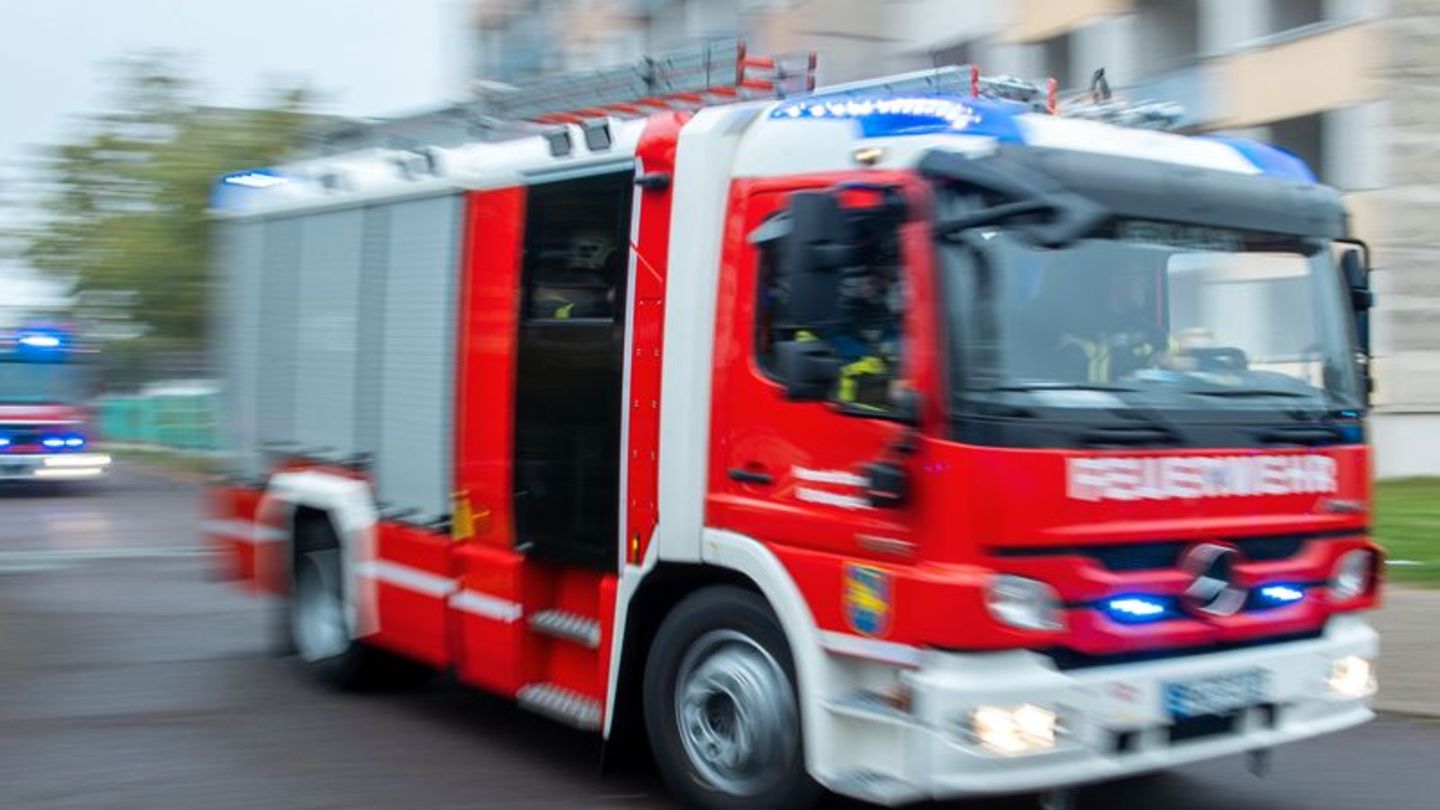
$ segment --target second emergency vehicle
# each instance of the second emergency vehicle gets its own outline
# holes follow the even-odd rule
[[[94,452],[93,415],[89,406],[89,360],[94,351],[77,340],[74,329],[47,323],[25,326],[0,335],[0,482],[48,482],[92,480],[105,476],[111,460],[107,454]]]

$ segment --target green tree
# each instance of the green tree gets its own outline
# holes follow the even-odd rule
[[[121,325],[138,336],[124,348],[130,352],[154,350],[194,351],[204,343],[208,310],[210,223],[205,213],[215,179],[226,172],[274,163],[294,148],[303,128],[314,119],[304,112],[308,94],[298,88],[271,93],[259,109],[232,109],[202,105],[174,55],[149,54],[120,61],[111,111],[84,118],[78,136],[46,150],[44,196],[39,224],[23,234],[22,256],[30,265],[71,285],[80,319]]]

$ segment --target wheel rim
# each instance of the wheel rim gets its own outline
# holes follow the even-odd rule
[[[754,640],[734,630],[718,630],[705,634],[692,645],[681,662],[676,683],[675,705],[680,739],[691,765],[709,786],[731,795],[748,796],[763,792],[790,768],[797,746],[797,714],[789,678],[775,659]]]
[[[312,553],[302,557],[296,576],[296,592],[293,616],[294,635],[297,649],[303,659],[312,662],[334,657],[344,653],[350,638],[344,615],[344,604],[338,593],[326,586],[327,578],[323,571],[323,563]]]

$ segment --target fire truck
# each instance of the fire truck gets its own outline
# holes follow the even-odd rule
[[[1369,452],[1365,439],[1368,251],[1350,236],[1341,198],[1289,152],[1244,139],[1173,132],[1174,108],[1091,93],[1063,99],[1048,87],[953,67],[813,90],[813,57],[755,58],[737,44],[712,44],[618,68],[536,81],[427,114],[329,132],[295,162],[223,176],[215,190],[220,363],[227,373],[229,476],[212,490],[206,530],[232,576],[279,601],[299,659],[332,685],[360,687],[405,658],[611,741],[643,733],[665,782],[687,806],[801,807],[828,791],[888,806],[935,798],[1031,793],[1064,807],[1079,786],[1232,754],[1252,754],[1370,720],[1380,551],[1369,537]]]
[[[59,325],[37,324],[0,334],[0,482],[47,482],[91,480],[104,476],[110,463],[109,455],[89,451],[93,435],[90,412],[84,401],[88,398],[86,357],[92,350],[77,342],[74,331]]]

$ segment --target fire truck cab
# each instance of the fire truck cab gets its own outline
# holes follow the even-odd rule
[[[237,579],[282,598],[300,657],[334,684],[356,685],[391,654],[421,662],[553,718],[610,736],[629,722],[644,727],[665,780],[688,805],[790,807],[813,800],[820,788],[882,804],[1064,788],[1287,743],[1369,720],[1379,551],[1370,539],[1364,372],[1365,252],[1348,246],[1342,201],[1291,154],[1250,141],[1156,131],[1150,111],[1105,99],[1060,104],[1035,87],[952,68],[769,99],[793,74],[780,62],[710,49],[648,62],[641,89],[607,97],[593,84],[540,83],[502,99],[346,134],[334,151],[221,179],[215,199],[230,476],[214,487],[208,533]]]

